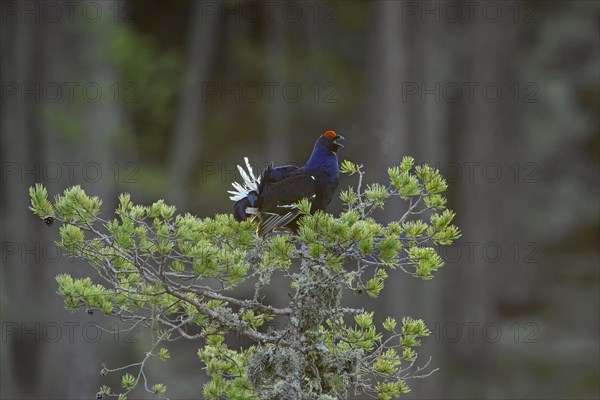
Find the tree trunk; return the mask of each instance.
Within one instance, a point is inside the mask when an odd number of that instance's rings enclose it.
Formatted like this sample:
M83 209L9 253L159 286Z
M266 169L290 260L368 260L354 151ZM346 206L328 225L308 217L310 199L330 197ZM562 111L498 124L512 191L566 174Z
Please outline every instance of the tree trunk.
M170 148L167 162L168 174L167 190L169 201L185 211L193 195L191 178L201 152L202 140L202 126L204 122L205 105L202 98L202 83L208 80L217 41L216 30L218 19L217 15L207 18L203 10L203 2L192 2L192 16L190 21L187 51L187 58L179 103L179 112L174 133L171 140Z
M266 116L265 114L266 126L266 141L268 148L267 159L277 162L282 163L289 161L290 157L289 151L288 112L289 106L281 96L275 96L272 103L267 98ZM281 17L277 15L272 22L267 23L265 29L265 41L266 81L278 83L277 90L281 90L282 85L285 85L287 75L286 56L285 27Z
M16 84L16 94L9 97L3 90L3 95L7 95L7 99L0 102L2 142L0 149L2 156L1 208L2 212L2 251L1 284L3 332L5 325L17 328L16 335L8 335L2 346L3 350L0 355L1 368L3 376L2 397L14 397L18 395L32 397L37 395L36 390L41 378L40 364L43 353L39 352L39 342L35 347L20 339L22 326L35 310L25 298L25 294L30 292L34 275L23 265L21 252L25 246L30 247L39 242L35 224L26 205L29 201L22 173L24 168L30 169L34 167L34 152L35 144L32 137L34 123L33 113L38 107L29 96L29 101L23 101L18 85L26 84L30 88L37 79L37 72L34 67L37 56L35 43L38 38L39 24L21 23L17 16L6 16L1 26L2 34L1 81L3 85ZM17 251L9 258L8 250ZM24 6L21 2L15 7ZM26 319L23 314L29 315Z

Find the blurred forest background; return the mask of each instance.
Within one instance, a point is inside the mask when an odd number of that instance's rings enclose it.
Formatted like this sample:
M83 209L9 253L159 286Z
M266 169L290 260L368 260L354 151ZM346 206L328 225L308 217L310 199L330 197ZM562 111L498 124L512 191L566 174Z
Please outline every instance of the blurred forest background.
M457 1L306 1L293 3L229 1L2 1L1 75L2 239L1 300L1 398L6 399L90 399L102 384L118 386L118 376L100 376L101 362L112 368L141 360L150 334L141 330L118 335L96 330L94 322L109 329L124 328L120 322L94 315L66 313L56 290L56 274L92 275L92 270L61 254L51 243L57 238L57 227L47 228L28 210L28 186L42 181L53 195L76 183L104 199L103 216L109 219L119 192L130 192L135 202L148 203L164 197L181 211L203 216L230 212L232 204L226 192L237 177L235 167L246 155L258 167L270 161L303 164L320 133L331 128L348 138L339 158L365 164L370 181L384 179L388 165L397 164L405 154L439 166L450 181L449 201L464 236L445 253L446 265L432 281L422 282L401 273L392 275L380 300L350 294L348 301L385 315L422 317L433 332L419 353L441 369L430 378L409 383L413 390L406 398L447 399L599 398L599 237L599 93L600 3L596 1ZM170 399L199 399L206 378L196 354L198 343L180 342L171 346L172 361L150 365L150 382L166 382ZM377 217L383 220L402 211L392 208ZM288 289L283 287L272 295L285 300ZM328 210L336 214L341 208L337 199ZM342 178L341 188L356 182Z

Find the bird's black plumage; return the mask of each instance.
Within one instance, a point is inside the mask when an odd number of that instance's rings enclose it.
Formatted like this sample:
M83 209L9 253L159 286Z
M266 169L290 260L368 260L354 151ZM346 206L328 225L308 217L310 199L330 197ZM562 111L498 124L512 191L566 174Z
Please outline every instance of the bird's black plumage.
M238 166L245 184L233 183L235 191L230 191L232 200L236 200L234 207L234 216L236 220L240 221L254 215L258 222L257 235L262 236L272 231L282 229L295 229L299 212L294 204L306 197L311 203L311 213L320 210L325 210L330 202L337 187L339 178L339 165L337 157L337 150L344 145L338 142L345 139L331 130L318 137L310 157L304 166L300 167L290 165L275 167L271 163L258 178L254 177L251 167L246 159L248 173Z

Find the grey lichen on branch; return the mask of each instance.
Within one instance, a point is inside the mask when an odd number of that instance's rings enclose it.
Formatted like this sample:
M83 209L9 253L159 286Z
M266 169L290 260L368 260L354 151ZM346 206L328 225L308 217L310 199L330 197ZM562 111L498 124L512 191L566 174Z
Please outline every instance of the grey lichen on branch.
M153 343L142 362L111 369L104 367L102 373L123 373L120 392L103 385L98 396L124 398L137 387L164 398L166 385L148 383L144 368L152 358L167 362L170 356L167 346L176 339L198 340L198 354L211 380L203 387L206 399L236 398L253 399L345 399L353 393L390 400L408 391L407 380L427 376L434 371L418 365L415 349L429 332L423 321L405 317L399 322L388 316L379 328L374 325L374 313L342 306L343 295L349 293L366 294L364 305L367 309L381 292L390 273L405 272L420 279L430 279L443 264L438 252L440 246L450 244L461 235L452 222L454 215L445 205L446 182L438 171L426 165L415 166L413 158L405 157L399 166L388 169L389 183L364 185L364 167L345 161L340 172L358 176L357 185L340 192L344 210L338 217L320 211L311 216L308 200L297 204L303 214L296 234L272 234L264 238L257 237L251 221L236 222L231 215L218 215L213 218L199 218L190 214L176 215L175 208L160 200L148 206L134 204L128 194L120 195L115 218L108 220L100 217L101 199L86 194L79 186L69 188L50 203L46 188L40 185L30 188L31 210L42 219L59 223L60 248L87 261L97 274L98 278L74 278L65 274L57 276L58 290L69 310L96 310L153 330ZM290 282L290 304L276 305L263 303L264 293L272 287L271 278L280 274ZM372 216L377 208L392 207L388 201L397 197L406 203L397 220L387 224L378 223ZM251 298L238 298L233 291L241 282L254 281L256 290ZM252 345L234 349L226 343L226 335L239 335L251 341Z

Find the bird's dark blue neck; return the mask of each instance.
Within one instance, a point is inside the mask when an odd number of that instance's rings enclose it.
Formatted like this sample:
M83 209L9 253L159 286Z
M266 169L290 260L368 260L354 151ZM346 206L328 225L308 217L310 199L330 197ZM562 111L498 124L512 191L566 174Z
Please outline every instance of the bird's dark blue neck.
M329 178L336 181L339 177L339 166L336 153L328 149L319 143L317 143L314 148L312 153L309 159L304 166L304 170L308 172L313 172L319 175L325 174Z

